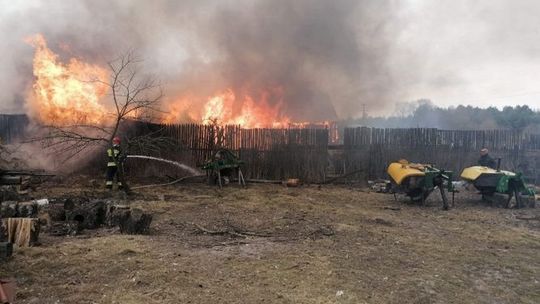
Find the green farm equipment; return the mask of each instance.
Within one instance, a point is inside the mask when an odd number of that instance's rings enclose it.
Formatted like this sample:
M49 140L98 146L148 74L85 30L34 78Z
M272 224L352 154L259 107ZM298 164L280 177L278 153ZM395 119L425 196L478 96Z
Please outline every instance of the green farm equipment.
M207 176L209 184L213 184L217 183L221 189L224 182L235 175L237 175L239 185L245 186L245 180L241 168L244 162L237 157L233 152L227 149L220 149L213 154L211 159L204 164L201 168L206 171Z
M403 193L407 196L414 202L422 202L423 205L428 196L438 187L443 204L443 210L449 210L449 204L447 196L447 192L452 192L452 206L454 202L454 195L455 191L452 182L452 172L439 169L430 165L411 163L405 160L398 161L390 164L387 171L393 182L393 192Z
M535 208L535 191L527 186L521 173L516 173L508 171L480 166L473 166L464 169L461 175L461 179L473 184L476 189L481 193L482 199L489 202L502 204L506 208L510 208L513 196L516 202L515 207L518 208L528 207ZM500 159L498 166L500 168Z

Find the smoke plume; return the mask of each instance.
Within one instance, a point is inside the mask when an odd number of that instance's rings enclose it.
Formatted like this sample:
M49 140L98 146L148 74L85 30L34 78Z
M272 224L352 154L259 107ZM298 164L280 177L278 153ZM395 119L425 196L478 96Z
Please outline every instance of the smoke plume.
M181 96L193 96L191 103L201 102L211 95L228 88L236 92L256 97L264 92L269 93L268 102L272 104L283 102L282 111L293 120L323 120L357 116L362 110L362 103L382 108L392 100L392 76L387 67L391 41L395 31L394 16L396 9L390 2L347 0L334 1L316 0L283 1L279 0L233 1L104 1L53 1L0 1L4 11L0 13L0 30L3 40L0 50L2 72L0 76L0 111L5 112L24 112L25 95L33 81L32 70L33 49L22 40L36 33L42 33L53 50L63 58L77 57L89 63L104 64L129 48L134 49L144 61L144 71L156 74L163 83L167 103L177 102Z

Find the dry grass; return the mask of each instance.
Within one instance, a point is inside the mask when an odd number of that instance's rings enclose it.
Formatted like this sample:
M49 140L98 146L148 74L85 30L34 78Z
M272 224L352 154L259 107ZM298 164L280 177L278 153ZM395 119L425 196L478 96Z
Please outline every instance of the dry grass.
M338 187L317 187L285 188L278 186L252 186L244 190L232 186L221 190L200 185L147 190L133 204L152 212L154 219L152 234L147 236L130 236L103 229L70 238L42 237L43 246L17 250L15 257L0 270L0 276L15 276L19 283L19 303L540 303L540 222L540 210L510 210L491 208L473 203L477 198L458 197L458 206L448 212L441 211L435 201L431 207L420 207L394 202L391 196ZM216 231L232 230L264 235L244 237L230 234L209 235L202 233L197 226ZM46 190L48 195L82 191L58 188ZM525 215L532 220L518 220L515 215ZM388 210L385 206L399 206L401 210Z

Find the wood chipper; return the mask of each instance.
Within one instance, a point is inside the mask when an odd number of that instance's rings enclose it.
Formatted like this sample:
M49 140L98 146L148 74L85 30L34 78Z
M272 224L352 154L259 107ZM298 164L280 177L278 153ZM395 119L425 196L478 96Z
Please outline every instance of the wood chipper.
M245 163L237 157L233 152L227 149L220 149L215 153L213 154L211 159L204 164L201 168L206 171L208 178L209 183L213 184L217 183L221 189L223 184L224 178L228 178L233 177L233 175L237 174L238 182L240 185L245 186L245 182L242 171L240 167Z
M452 206L454 199L454 189L452 183L452 172L443 170L436 168L431 165L424 164L410 163L406 160L401 160L398 162L394 162L390 164L387 171L392 181L393 193L403 193L407 196L414 202L422 202L423 205L427 198L436 187L440 192L444 210L448 210L449 204L446 192L452 192Z
M527 187L521 173L516 173L503 170L480 166L473 166L464 169L460 177L467 182L472 183L477 190L479 190L483 200L493 203L500 203L506 208L510 208L512 199L515 195L517 208L527 207L535 207L535 194L533 189ZM497 167L500 168L500 158Z

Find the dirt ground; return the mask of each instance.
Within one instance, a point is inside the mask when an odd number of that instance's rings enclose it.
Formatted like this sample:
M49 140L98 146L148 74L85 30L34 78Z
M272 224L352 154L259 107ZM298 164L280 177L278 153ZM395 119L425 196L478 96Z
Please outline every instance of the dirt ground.
M231 185L222 190L198 184L141 190L131 203L154 214L151 235L122 235L117 230L103 228L72 237L55 237L41 234L41 246L18 249L8 263L0 264L0 277L14 277L18 282L18 303L540 303L540 209L509 210L482 205L476 195L460 193L456 198L456 207L448 211L442 211L434 193L427 208L408 204L404 198L394 201L392 195L371 193L344 186L308 186L289 188L278 185L250 185L246 190ZM68 193L74 195L104 195L101 190L52 187L42 190L35 196L48 197Z

